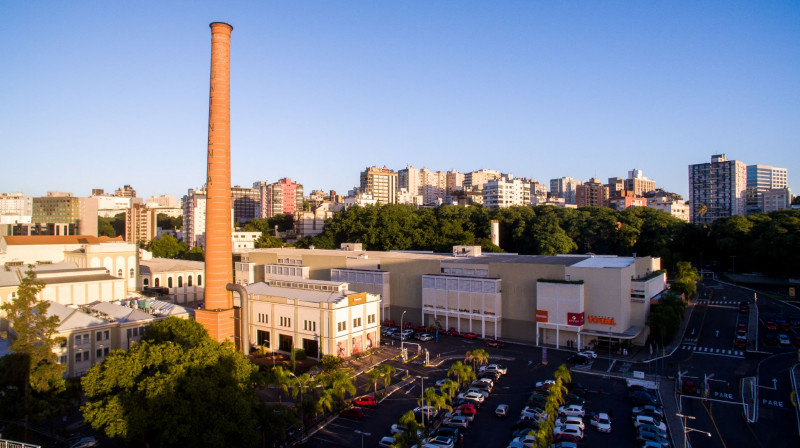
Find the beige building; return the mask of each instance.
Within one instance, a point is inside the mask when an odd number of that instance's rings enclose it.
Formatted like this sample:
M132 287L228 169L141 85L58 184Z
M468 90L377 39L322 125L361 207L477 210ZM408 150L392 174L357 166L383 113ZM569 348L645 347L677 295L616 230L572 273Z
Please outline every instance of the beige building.
M350 250L312 250L288 248L259 249L242 255L242 262L254 264L253 273L262 265L307 267L309 279L348 281L354 290L381 292L387 301L381 305L381 320L398 320L406 310L405 322L429 325L438 322L444 328L452 327L461 332L472 331L483 337L502 337L557 346L565 345L568 340L580 340L582 344L607 341L617 344L624 340L643 345L647 335L644 325L651 300L665 288L665 274L652 275L660 270L660 259L649 257L627 257L580 255L548 256L496 254L481 254L479 250L455 250L453 254L360 251L350 245ZM583 313L584 324L567 326L568 313ZM548 312L548 320L537 327L537 310Z
M156 238L158 226L157 225L157 210L147 207L143 204L133 204L126 212L125 221L125 240L129 242L137 244L146 243Z
M178 259L155 258L143 259L139 263L139 282L138 287L141 291L158 293L163 298L171 300L179 304L190 304L204 300L204 274L205 266L204 262Z
M248 298L247 315L249 338L253 346L264 346L274 351L289 352L293 349L303 349L308 356L316 358L326 355L347 357L379 346L380 340L379 322L380 308L380 298L373 294L352 291L347 283L343 282L272 276L266 282L254 283L246 286Z
M360 186L359 193L369 193L375 201L382 205L392 204L396 203L396 196L398 188L398 177L397 173L390 169L386 168L373 167L368 168L360 173Z

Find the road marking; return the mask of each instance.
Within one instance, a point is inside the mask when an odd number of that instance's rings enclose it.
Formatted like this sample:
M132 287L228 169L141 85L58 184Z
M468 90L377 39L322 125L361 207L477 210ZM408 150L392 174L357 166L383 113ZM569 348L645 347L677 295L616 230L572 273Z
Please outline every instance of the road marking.
M610 371L614 368L613 367L616 362L616 360L613 360L611 364L607 370L605 371L608 372L612 372Z

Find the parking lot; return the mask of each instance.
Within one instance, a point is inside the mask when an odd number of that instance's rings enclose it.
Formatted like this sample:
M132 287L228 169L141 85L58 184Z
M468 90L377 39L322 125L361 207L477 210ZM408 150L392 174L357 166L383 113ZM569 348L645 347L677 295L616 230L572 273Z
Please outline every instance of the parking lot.
M362 446L375 447L382 437L390 436L390 427L405 413L418 405L423 383L426 388L433 385L436 380L444 378L450 365L458 360L463 361L467 351L483 347L490 355L489 362L503 364L509 372L498 380L494 388L478 411L474 420L464 432L464 447L506 447L512 439L513 428L535 383L552 378L556 368L575 352L548 350L548 364L542 364L541 349L528 346L510 344L503 348L488 348L483 340L469 340L457 337L440 336L440 342L430 341L420 345L430 351L432 361L438 358L442 364L425 368L417 360L407 363L397 360L388 361L399 370L392 384L403 384L375 408L365 409L365 417L361 419L338 418L310 438L305 445L311 447ZM627 398L627 387L624 380L587 373L593 366L582 366L573 370L573 381L584 385L588 391L587 397L584 439L580 442L582 447L635 446L635 432L631 417L631 404ZM588 412L607 412L612 418L611 433L602 433L589 424ZM508 404L510 414L504 418L495 417L494 411L499 404ZM595 361L607 364L607 360L599 359Z

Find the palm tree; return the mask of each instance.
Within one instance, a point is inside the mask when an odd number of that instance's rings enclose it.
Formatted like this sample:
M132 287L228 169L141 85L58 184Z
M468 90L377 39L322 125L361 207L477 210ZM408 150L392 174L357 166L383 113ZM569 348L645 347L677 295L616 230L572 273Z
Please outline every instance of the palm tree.
M374 368L368 373L368 377L369 383L373 385L375 395L377 395L377 386L378 382L382 379L383 374L379 368Z
M278 395L279 401L282 405L282 396L281 391L289 396L289 384L293 381L288 371L281 366L277 366L272 369L271 381L270 382L276 386L279 390Z
M449 377L455 376L459 385L460 386L471 381L476 378L474 371L471 366L465 365L462 361L457 361L453 364L452 364L448 370L447 375Z
M355 395L357 391L354 385L353 379L346 370L342 370L335 372L331 375L330 386L334 393L339 399L340 401L344 401L345 394Z
M465 362L470 362L473 364L473 368L476 372L481 365L488 364L489 356L488 352L481 348L466 352Z
M391 383L391 378L396 372L396 368L392 366L387 364L380 365L381 376L384 382L384 388L387 390Z
M459 389L459 384L454 381L447 379L440 388L442 393L450 400L456 395Z
M558 383L562 385L566 385L567 383L571 382L571 376L570 372L568 368L565 364L561 364L557 369L554 374L555 379L557 384Z
M325 410L330 411L332 410L335 399L333 391L329 389L324 389L316 401L315 414L323 413Z

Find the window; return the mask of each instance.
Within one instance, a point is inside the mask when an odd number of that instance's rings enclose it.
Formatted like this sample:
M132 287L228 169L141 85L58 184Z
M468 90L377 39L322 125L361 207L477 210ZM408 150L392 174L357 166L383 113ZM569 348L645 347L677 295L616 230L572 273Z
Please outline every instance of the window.
M96 331L96 341L101 341L102 339L102 332L98 331L97 333Z
M154 285L155 287L159 287L160 285L160 280L157 276L154 281Z
M123 271L122 269L118 269L118 274L117 276L121 278L123 277Z
M202 275L198 274L197 277L197 284L198 286L202 286Z
M167 282L167 287L172 289L173 285L172 277L168 277Z
M368 316L368 324L372 324L376 322L376 316L375 314L371 314L369 315Z
M138 327L132 329L132 333L133 337L138 337L139 334Z
M107 340L110 338L110 332L109 330L105 330L103 333L104 339Z
M83 352L83 361L89 361L90 355L88 351L84 351L86 352Z
M103 356L102 348L98 348L97 350L96 348L96 359L101 359Z
M132 336L132 329L128 328L126 332L127 336L127 338L131 338Z
M143 285L145 286L149 286L149 280L148 278L144 278L143 281Z
M135 272L134 268L130 268L129 273L129 278L134 278L135 274Z
M316 323L317 322L313 321L304 320L304 330L307 331L316 331Z
M59 362L61 364L66 364L67 362L67 356L65 355L61 356L60 355Z
M89 342L89 334L82 334L83 344L88 344Z
M360 316L359 318L353 319L353 328L355 328L360 327L362 322L362 318Z
M280 326L289 327L291 327L291 318L285 317L280 317Z
M75 362L81 362L82 357L81 353L76 353L75 356Z
M337 324L337 329L339 332L346 331L346 321L342 321Z
M192 277L190 274L187 278L187 286L191 287L192 285Z
M260 323L268 324L268 315L265 313L258 313L257 316L257 321Z
M178 276L178 287L183 287L183 278L182 276Z
M81 343L81 335L75 335L74 338L74 344L76 345L80 345Z

